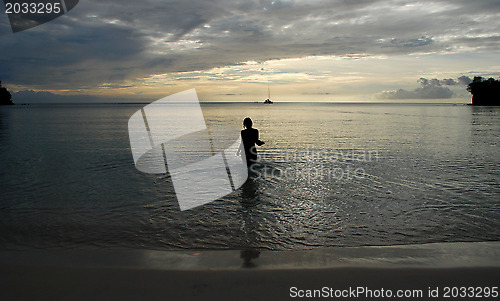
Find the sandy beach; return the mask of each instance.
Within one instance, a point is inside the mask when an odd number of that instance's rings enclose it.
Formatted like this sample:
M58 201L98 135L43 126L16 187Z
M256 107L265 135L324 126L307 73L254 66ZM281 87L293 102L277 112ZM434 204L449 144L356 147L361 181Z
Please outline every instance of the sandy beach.
M258 253L254 251L143 251L122 250L96 251L5 251L0 253L0 300L284 300L306 298L310 296L334 299L356 300L360 299L453 300L451 288L467 287L481 288L483 299L496 299L485 298L486 290L500 286L500 243L496 242L480 243L446 243L406 246L377 247L334 248L306 251L262 251ZM242 257L249 252L252 259L246 263ZM466 295L462 300L475 299ZM398 299L396 294L408 294ZM450 297L445 297L447 290Z
M257 300L500 300L500 0L479 1L371 0L354 1L224 0L4 1L5 13L0 22L0 284L0 301Z

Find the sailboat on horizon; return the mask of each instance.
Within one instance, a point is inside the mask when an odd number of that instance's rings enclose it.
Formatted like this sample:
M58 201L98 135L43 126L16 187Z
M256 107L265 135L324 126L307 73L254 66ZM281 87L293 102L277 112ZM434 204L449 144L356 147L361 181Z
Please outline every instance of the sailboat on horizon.
M264 104L273 104L273 101L270 100L270 88L268 84L268 97L264 102Z

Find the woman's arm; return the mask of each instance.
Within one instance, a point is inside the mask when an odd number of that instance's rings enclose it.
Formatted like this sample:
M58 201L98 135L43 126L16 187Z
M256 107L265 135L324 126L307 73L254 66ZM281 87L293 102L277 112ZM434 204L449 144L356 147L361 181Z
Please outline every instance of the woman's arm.
M260 140L259 139L259 133L257 129L256 131L256 144L259 146L263 145L264 144L266 143Z

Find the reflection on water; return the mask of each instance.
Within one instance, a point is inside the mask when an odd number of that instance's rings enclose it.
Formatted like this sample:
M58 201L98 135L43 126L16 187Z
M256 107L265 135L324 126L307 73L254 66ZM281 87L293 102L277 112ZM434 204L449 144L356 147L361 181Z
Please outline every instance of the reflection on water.
M170 178L165 175L151 175L138 172L134 165L128 139L127 120L143 105L35 105L0 109L0 248L72 248L223 249L240 250L244 265L254 266L259 250L307 249L334 246L385 245L437 242L497 240L500 226L500 172L498 168L500 153L500 108L439 105L280 104L265 107L258 104L203 104L203 111L207 125L240 127L243 117L252 116L265 144L259 151L263 163L241 188L217 201L180 213ZM363 159L359 154L375 151L372 159Z
M249 249L247 250L242 250L240 254L240 257L244 259L243 267L248 268L258 267L257 266L257 264L256 264L254 259L256 259L259 257L260 251L256 250Z
M243 224L242 226L244 233L244 244L240 256L244 260L243 267L249 268L257 266L255 262L251 260L258 258L260 253L257 249L259 246L257 231L258 225L255 215L259 214L258 210L255 209L259 201L258 182L255 173L249 170L249 175L247 181L241 186L241 191L242 220Z
M248 178L246 182L242 185L241 190L241 203L244 208L248 209L254 207L259 201L258 187L259 183L257 178L257 174L250 169L248 171Z
M14 107L7 106L5 107L0 107L0 150L5 150L1 147L7 145L7 143L3 141L5 140L3 139L8 139L9 135L9 124L11 119L10 117L11 111Z

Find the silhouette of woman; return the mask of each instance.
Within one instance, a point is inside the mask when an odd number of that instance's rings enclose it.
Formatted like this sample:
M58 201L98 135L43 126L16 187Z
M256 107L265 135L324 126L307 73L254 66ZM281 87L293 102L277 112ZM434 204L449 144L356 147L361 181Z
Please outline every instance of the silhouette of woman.
M245 129L241 131L242 143L238 151L238 155L241 150L242 146L245 152L247 166L249 167L256 162L257 158L257 154L256 145L260 146L264 144L264 142L259 140L259 133L257 129L252 128L253 124L252 119L248 117L243 120L243 125Z

